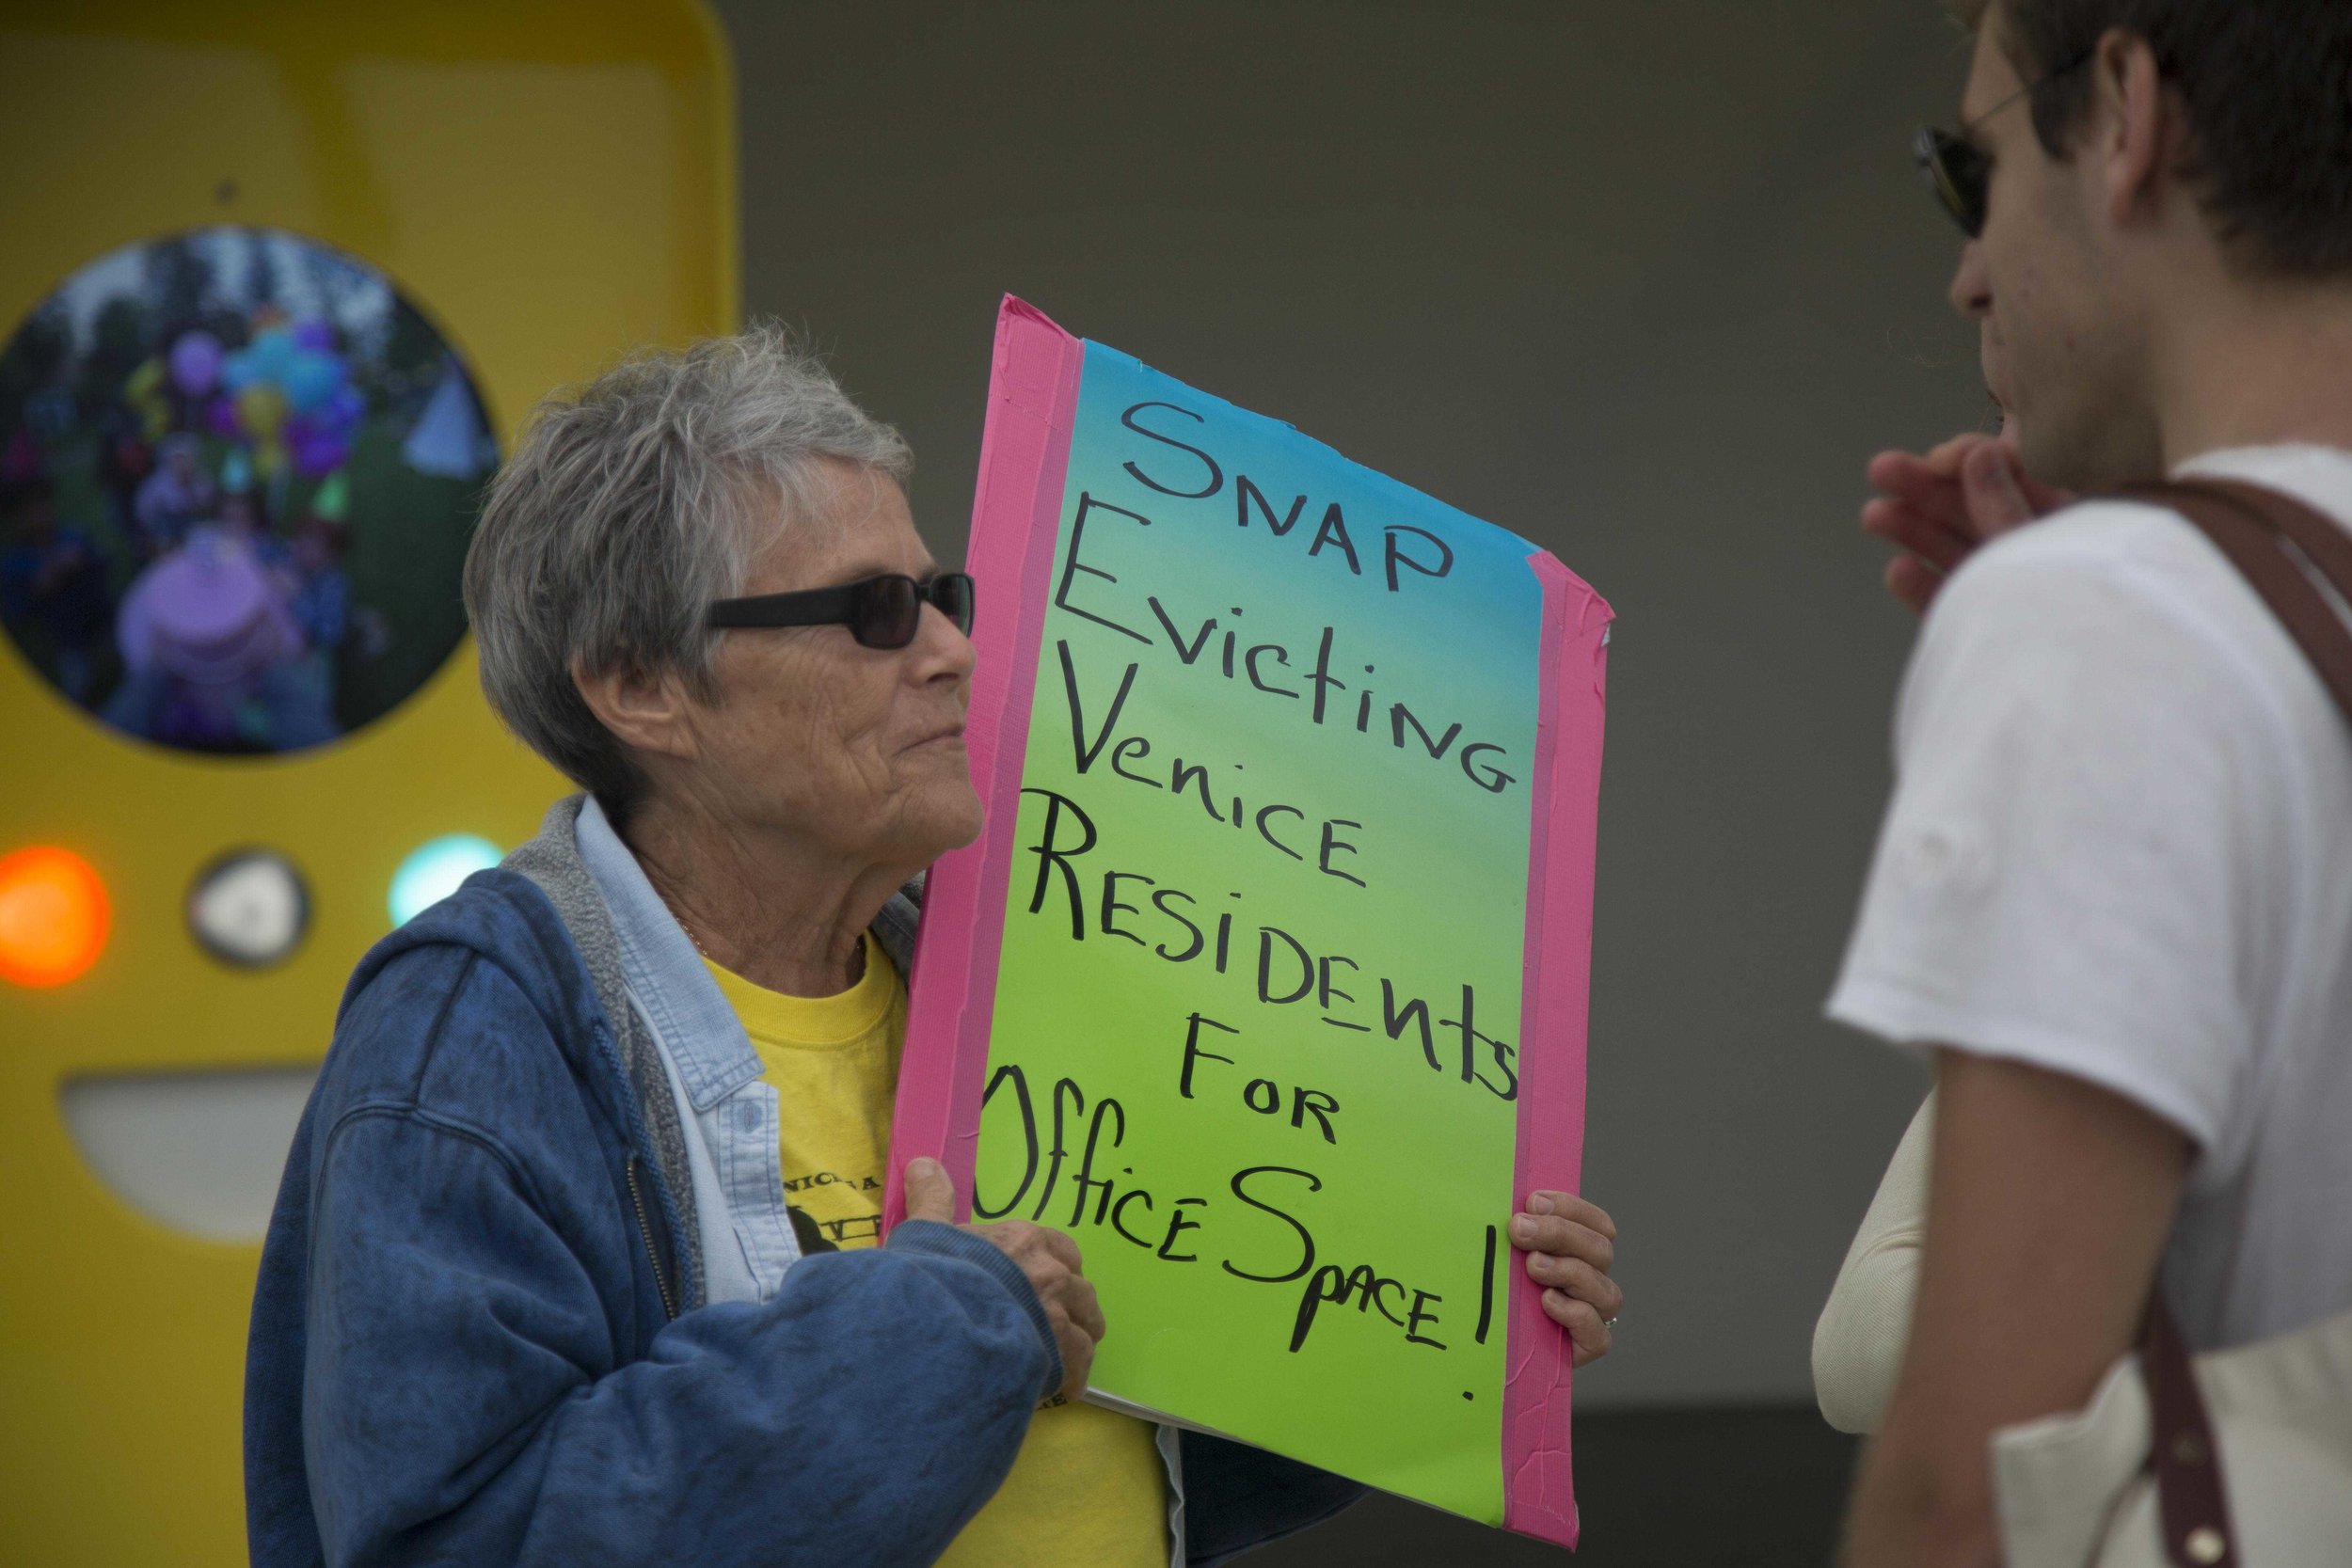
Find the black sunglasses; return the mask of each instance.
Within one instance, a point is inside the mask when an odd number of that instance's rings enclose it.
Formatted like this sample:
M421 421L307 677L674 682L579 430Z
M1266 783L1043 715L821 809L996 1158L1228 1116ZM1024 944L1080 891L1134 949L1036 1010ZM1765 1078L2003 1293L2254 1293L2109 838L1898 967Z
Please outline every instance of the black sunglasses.
M836 587L719 600L709 605L706 624L712 629L847 625L858 644L878 650L908 647L917 635L923 605L933 605L967 636L972 628L975 602L974 578L963 573L943 573L924 582L901 574L882 575Z
M1919 130L1914 139L1913 157L1944 209L1971 241L1980 237L1986 222L1991 159L1963 135L1932 127Z
M1913 140L1913 158L1946 212L1970 239L1980 238L1987 219L1989 182L1994 162L1966 134L1994 115L2036 92L2039 88L2089 63L2096 53L2092 50L2081 53L1968 121L1959 134L1931 127L1918 131Z

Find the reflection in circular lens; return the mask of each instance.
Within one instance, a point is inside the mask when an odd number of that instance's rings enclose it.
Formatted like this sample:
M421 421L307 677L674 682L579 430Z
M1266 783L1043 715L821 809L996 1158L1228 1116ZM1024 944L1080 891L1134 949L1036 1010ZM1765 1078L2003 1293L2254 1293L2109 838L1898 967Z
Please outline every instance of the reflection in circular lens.
M245 968L262 968L283 960L298 947L310 925L310 901L305 882L292 862L282 855L266 849L232 852L218 859L199 874L189 892L185 914L192 936L208 953L227 963Z
M392 879L389 897L390 916L397 927L453 893L474 872L497 865L502 855L495 844L476 834L452 834L430 840L405 859Z
M326 744L384 716L424 684L464 637L458 577L495 450L474 384L452 347L383 273L357 258L283 230L221 225L136 243L96 259L61 281L0 346L0 623L8 644L62 697L122 735L172 749L219 754L283 753Z

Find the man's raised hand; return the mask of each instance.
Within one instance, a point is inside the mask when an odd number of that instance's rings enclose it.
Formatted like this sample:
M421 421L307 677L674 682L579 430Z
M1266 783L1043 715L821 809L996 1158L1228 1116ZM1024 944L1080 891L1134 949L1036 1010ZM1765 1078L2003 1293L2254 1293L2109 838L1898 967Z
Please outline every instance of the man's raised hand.
M1901 552L1886 566L1886 585L1897 599L1922 614L1950 571L1981 544L2068 504L2072 496L2026 477L2012 441L1976 432L1960 435L1922 455L1893 450L1878 453L1867 466L1868 483L1882 493L1863 506L1863 530L1898 546Z
M1061 1397L1073 1400L1085 1389L1096 1346L1106 1329L1094 1289L1083 1276L1081 1253L1075 1242L1061 1231L1018 1220L960 1227L994 1245L1022 1268L1043 1307L1061 1355L1064 1370ZM951 1179L938 1162L923 1157L909 1163L905 1175L906 1217L955 1225L955 1196Z

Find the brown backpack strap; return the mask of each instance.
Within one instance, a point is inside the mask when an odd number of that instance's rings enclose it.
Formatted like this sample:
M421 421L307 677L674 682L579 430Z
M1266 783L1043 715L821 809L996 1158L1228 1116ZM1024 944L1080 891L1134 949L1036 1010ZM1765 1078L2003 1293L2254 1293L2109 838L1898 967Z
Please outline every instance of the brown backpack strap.
M2352 629L2305 572L2305 561L2352 604L2352 536L2328 517L2300 500L2267 487L2236 481L2199 480L2126 489L2121 496L2174 510L2203 532L2241 573L2301 648L2348 721L2352 723Z
M2219 1451L2188 1352L2161 1296L2152 1292L2142 1337L2142 1370L2149 1394L2153 1434L2150 1463L2156 1482L2162 1537L2169 1560L2178 1568L2239 1568L2236 1539L2224 1485Z
M2327 515L2297 498L2272 488L2242 481L2201 479L2184 483L2182 488L2229 497L2262 513L2268 523L2301 550L2339 593L2352 598L2352 534Z

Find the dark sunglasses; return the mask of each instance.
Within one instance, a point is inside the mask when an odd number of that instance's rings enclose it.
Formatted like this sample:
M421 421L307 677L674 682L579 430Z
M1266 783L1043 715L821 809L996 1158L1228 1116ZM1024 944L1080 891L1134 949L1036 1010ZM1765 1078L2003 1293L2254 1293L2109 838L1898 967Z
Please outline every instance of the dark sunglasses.
M712 629L846 625L858 644L878 650L908 647L918 632L922 608L928 604L939 610L966 636L972 628L975 602L974 578L963 573L943 573L924 582L901 574L883 575L836 587L719 600L710 604L706 624Z
M1991 159L1963 135L1933 127L1918 130L1913 142L1913 157L1945 211L1971 240L1980 237L1986 222Z
M2094 50L2081 53L1974 119L1959 134L1933 128L1921 129L1913 138L1913 157L1943 208L1970 240L1980 238L1987 220L1989 182L1994 161L1973 142L1965 133L2037 91L2040 87L2090 62Z

